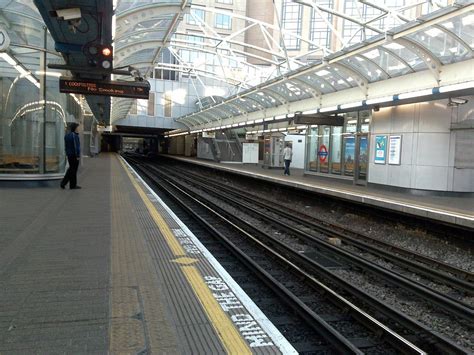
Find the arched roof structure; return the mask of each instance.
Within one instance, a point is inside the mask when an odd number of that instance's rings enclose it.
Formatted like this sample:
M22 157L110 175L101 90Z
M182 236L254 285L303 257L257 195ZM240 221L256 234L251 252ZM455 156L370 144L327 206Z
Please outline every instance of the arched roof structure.
M453 6L448 6L430 14L375 36L361 43L346 47L336 53L330 54L316 63L299 68L274 79L237 94L220 103L182 117L177 120L194 130L212 127L226 127L228 123L243 122L254 123L254 118L272 118L296 111L321 112L331 112L350 107L355 107L412 97L435 94L441 86L466 83L461 88L471 88L473 82L474 20L474 4L470 1L456 1ZM243 114L233 114L230 106L239 108ZM263 110L257 105L249 102L259 102L269 110ZM209 117L215 117L214 122L209 122ZM289 111L288 106L293 103L302 103L292 105ZM410 76L413 80L402 80Z

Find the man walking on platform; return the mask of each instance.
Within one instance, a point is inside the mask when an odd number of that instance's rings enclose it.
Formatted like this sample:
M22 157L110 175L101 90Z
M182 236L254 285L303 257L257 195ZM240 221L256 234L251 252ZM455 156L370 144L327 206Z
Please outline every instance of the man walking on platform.
M286 145L283 151L285 168L284 173L284 175L290 175L290 169L289 171L291 161L292 159L292 150L289 143L286 143Z
M60 185L63 190L67 184L70 183L70 189L81 189L81 187L77 185L77 172L80 160L80 151L81 153L79 135L77 131L79 124L73 122L70 126L70 132L65 135L65 149L69 165L69 167Z

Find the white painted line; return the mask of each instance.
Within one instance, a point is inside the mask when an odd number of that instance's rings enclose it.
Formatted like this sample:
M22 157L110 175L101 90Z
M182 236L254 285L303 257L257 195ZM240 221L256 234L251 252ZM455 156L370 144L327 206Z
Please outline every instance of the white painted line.
M125 159L120 156L120 157L132 172L146 188L149 192L167 212L194 243L211 265L217 272L231 289L248 311L251 316L258 322L261 327L269 336L274 343L276 347L278 347L283 354L299 354L296 350L258 307L228 273L200 241L163 201L153 190L128 163Z
M429 212L446 216L464 219L470 221L474 221L474 215L465 214L461 213L451 212L422 205L413 204L409 202L401 202L390 199L378 197L373 195L363 194L350 190L338 189L334 189L298 181L292 181L284 180L279 178L249 171L236 169L215 164L191 160L178 157L171 157L174 159L192 163L197 165L201 165L241 174L249 176L256 176L267 180L271 179L280 182L290 182L295 185L301 185L313 189L331 192L335 193L336 195L345 194L361 198L363 203L364 202L376 201L398 206L408 207L425 212Z

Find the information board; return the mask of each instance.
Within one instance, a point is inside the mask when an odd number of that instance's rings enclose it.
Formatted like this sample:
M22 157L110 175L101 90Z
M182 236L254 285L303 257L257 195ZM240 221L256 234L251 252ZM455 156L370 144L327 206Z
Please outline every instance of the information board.
M143 99L149 99L150 84L147 81L143 82L132 82L110 81L89 80L69 78L60 78L60 83L59 87L61 93L71 93L87 95L112 96Z
M379 164L386 164L386 156L387 136L385 135L377 135L379 136L375 136L375 152L374 163Z
M401 163L401 145L402 137L401 135L397 135L395 136L390 136L389 141L389 159L388 163L391 165L400 165Z
M258 164L259 162L258 156L259 152L259 144L257 143L243 143L242 145L243 151L242 158L242 162L245 163Z

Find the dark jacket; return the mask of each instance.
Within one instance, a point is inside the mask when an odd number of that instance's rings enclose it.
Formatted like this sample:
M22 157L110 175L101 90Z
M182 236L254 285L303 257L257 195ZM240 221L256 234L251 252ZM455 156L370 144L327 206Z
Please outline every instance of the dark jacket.
M65 147L66 155L69 156L73 156L80 157L80 151L81 153L80 145L79 134L72 132L70 132L65 135Z

